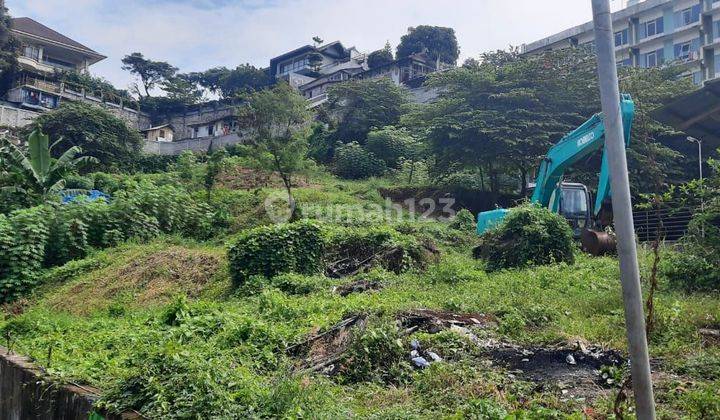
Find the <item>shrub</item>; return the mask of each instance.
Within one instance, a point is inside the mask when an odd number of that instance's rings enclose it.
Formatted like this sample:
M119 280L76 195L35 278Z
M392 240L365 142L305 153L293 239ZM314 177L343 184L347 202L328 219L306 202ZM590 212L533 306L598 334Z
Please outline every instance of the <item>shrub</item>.
M669 280L672 286L690 291L703 291L720 290L720 200L713 200L700 212L693 216L688 228L688 233L684 239L684 248L682 253L672 254L661 266L662 272Z
M42 267L48 235L48 208L44 206L40 206L27 209L15 211L8 216L0 215L0 301L9 302L14 300L31 289L37 283L39 273Z
M368 133L366 144L366 150L374 155L385 163L388 167L397 168L402 158L410 156L411 152L410 148L413 146L413 139L407 130L390 126L377 130L373 130Z
M338 146L335 151L334 166L334 170L337 175L343 178L350 179L362 179L374 176L382 175L386 169L384 162L376 157L373 153L369 152L355 141L347 144Z
M574 253L573 232L564 218L536 205L522 205L511 210L497 227L486 232L481 239L480 254L486 261L488 271L494 271L510 268L519 268L536 265L544 265L560 262L574 263Z
M344 383L371 382L378 382L394 384L400 384L407 380L412 370L407 360L407 351L404 347L397 327L390 323L383 323L376 326L372 326L356 336L347 351L345 358L342 362L340 381Z
M469 210L465 209L461 209L457 214L450 224L450 226L454 229L466 232L474 231L476 227L476 223L475 218Z
M230 272L235 286L241 286L251 275L260 274L270 278L282 273L314 274L321 271L324 245L319 225L311 222L304 221L299 223L261 227L250 230L241 235L232 246L229 251Z
M335 278L355 273L362 270L377 266L396 273L400 273L414 267L424 267L429 261L435 249L434 244L423 242L412 236L402 234L388 226L340 228L328 232L326 260L330 265L327 273Z

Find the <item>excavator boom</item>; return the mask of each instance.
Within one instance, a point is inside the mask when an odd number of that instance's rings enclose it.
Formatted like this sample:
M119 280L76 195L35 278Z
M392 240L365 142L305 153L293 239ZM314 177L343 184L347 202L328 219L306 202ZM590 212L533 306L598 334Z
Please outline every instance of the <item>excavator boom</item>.
M535 186L531 201L549 209L554 212L559 212L562 197L563 175L569 167L605 146L605 131L604 116L601 112L594 115L579 127L564 137L550 149L538 168ZM604 202L610 195L610 174L607 159L607 155L604 150L603 154L596 199L592 209L594 216L598 215ZM629 95L623 93L620 106L623 123L626 148L629 144L632 125L635 109L634 103ZM508 211L505 208L479 213L477 230L480 234L500 222ZM586 191L586 187L579 184L572 184L580 187Z

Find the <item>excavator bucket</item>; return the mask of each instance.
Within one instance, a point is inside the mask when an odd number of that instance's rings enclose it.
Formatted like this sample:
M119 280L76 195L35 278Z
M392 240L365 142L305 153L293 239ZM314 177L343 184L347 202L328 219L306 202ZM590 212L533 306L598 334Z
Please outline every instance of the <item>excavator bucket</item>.
M615 253L617 246L617 242L615 236L603 231L598 231L586 229L581 232L581 244L584 251L594 256L601 256Z

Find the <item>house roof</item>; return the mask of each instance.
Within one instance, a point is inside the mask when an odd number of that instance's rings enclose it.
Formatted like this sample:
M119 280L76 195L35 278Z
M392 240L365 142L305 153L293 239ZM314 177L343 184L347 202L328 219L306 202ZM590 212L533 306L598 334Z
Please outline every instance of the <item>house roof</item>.
M329 54L332 49L336 51L332 54L339 57L346 55L349 50L344 47L340 41L335 41L319 47L315 47L310 45L305 45L270 59L271 67L276 63L285 59L291 57L308 52L319 52Z
M142 132L147 132L155 130L157 130L165 128L169 128L174 131L174 127L170 124L164 124L158 126L152 127L145 129L139 131Z
M660 108L654 110L651 114L656 120L671 126L676 129L701 140L705 143L715 146L720 146L720 79L706 82L703 88L694 91L678 98Z
M13 18L11 22L11 29L21 34L63 45L100 59L106 58L105 56L78 42L28 17L20 17L18 18Z

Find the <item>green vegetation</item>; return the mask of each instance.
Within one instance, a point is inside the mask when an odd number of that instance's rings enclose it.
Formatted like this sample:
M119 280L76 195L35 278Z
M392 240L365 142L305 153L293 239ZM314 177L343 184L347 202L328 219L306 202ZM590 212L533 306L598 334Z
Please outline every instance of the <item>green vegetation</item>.
M0 162L5 167L3 176L0 180L4 194L22 194L27 199L40 203L47 201L58 195L65 187L65 181L64 176L89 163L98 162L95 158L86 156L76 157L83 152L80 146L73 146L61 152L56 160L51 157L53 150L59 144L60 140L51 145L49 136L36 129L30 133L27 140L28 146L27 155L16 145L4 138L0 147Z
M397 47L396 56L399 58L407 57L415 53L426 51L432 60L438 60L443 63L452 64L456 63L460 53L460 49L455 35L455 31L451 28L425 25L421 25L416 27L410 27L407 34L403 35Z
M564 262L572 264L574 260L574 253L573 232L564 217L532 204L527 204L511 209L502 222L496 227L484 233L479 248L479 254L487 261L487 269L491 271L505 269Z
M66 151L78 145L86 155L91 156L97 160L94 169L107 171L132 168L136 164L139 157L143 140L138 132L130 127L122 120L103 108L80 102L69 102L63 104L57 109L39 116L35 121L35 126L40 128L52 138L57 140L57 145L53 149L53 157L58 157Z

